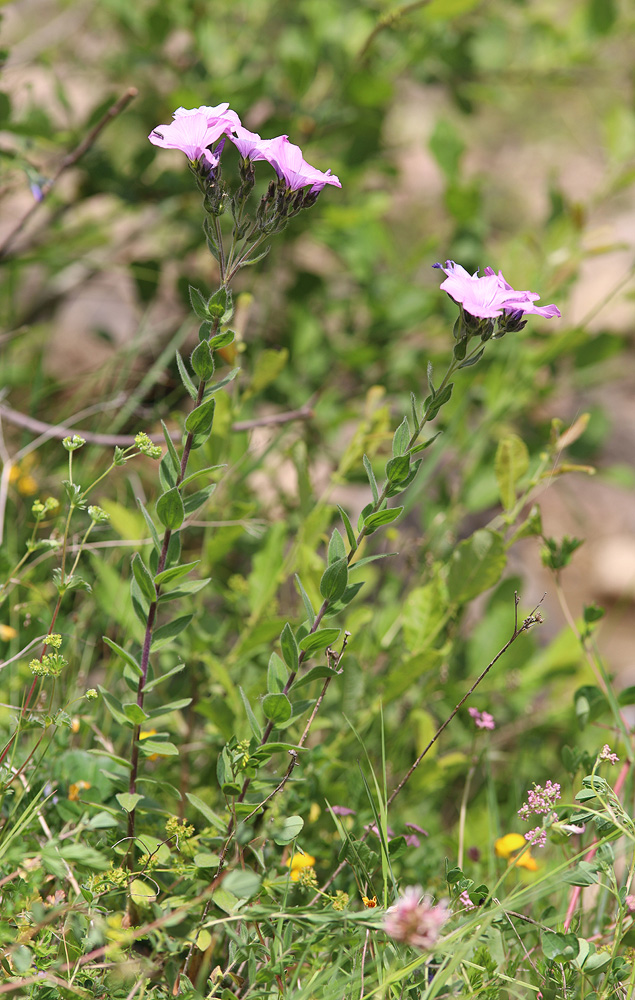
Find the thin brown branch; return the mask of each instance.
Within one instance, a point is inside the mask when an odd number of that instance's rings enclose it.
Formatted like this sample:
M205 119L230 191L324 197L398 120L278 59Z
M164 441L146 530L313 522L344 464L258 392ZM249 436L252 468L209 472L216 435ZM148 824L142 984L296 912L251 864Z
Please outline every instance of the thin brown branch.
M91 431L72 429L67 426L49 424L10 408L6 404L0 403L0 416L14 425L51 438L61 439L72 434L79 434L88 444L110 447L129 447L135 444L135 437L128 435L113 435L95 433ZM240 432L260 427L281 425L298 420L310 420L314 415L314 411L308 406L300 409L276 414L270 414L251 420L236 422L230 426L233 432ZM164 439L163 434L150 434L149 436L153 443L162 443ZM180 429L170 430L170 435L175 441L183 437Z
M11 246L43 203L63 173L78 162L92 146L103 129L120 114L124 111L128 104L136 97L138 92L136 88L130 87L106 112L97 124L91 129L74 150L64 156L54 174L40 189L41 195L40 200L35 202L23 216L7 236L0 246L0 259L6 257Z

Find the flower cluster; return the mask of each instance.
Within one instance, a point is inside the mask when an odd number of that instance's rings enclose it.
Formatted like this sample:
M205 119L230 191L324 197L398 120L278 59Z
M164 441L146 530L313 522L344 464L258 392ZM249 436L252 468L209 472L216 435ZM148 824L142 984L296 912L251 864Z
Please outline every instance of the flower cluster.
M178 149L185 153L192 164L200 164L209 174L218 167L222 151L227 138L235 145L244 161L252 162L262 160L270 164L287 191L296 191L310 186L310 194L318 194L327 183L341 188L340 180L328 170L323 172L306 162L299 147L290 142L286 134L270 139L265 139L243 127L237 114L226 103L212 107L204 106L194 109L179 108L173 113L174 122L154 128L148 138L152 144L165 148Z
M395 904L387 910L384 919L384 931L394 939L417 948L429 950L433 948L439 937L443 925L450 915L446 900L435 906L423 897L421 886L409 886L402 893Z
M468 708L468 712L474 721L476 727L480 729L493 730L495 727L495 721L492 715L485 711L480 712L475 708L472 707Z
M609 745L605 744L602 749L598 756L598 761L605 761L610 763L615 764L619 762L619 757L614 753L612 751Z
M528 820L533 815L545 815L554 811L555 805L561 796L561 789L559 783L553 783L549 779L544 787L534 784L534 788L528 791L527 801L518 811L518 815L524 820Z

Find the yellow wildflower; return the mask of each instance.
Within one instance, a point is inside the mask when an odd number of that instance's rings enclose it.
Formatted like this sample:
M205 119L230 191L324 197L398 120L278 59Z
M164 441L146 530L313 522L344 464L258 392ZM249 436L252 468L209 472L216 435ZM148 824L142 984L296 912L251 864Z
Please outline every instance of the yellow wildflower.
M377 905L377 897L376 895L369 899L367 896L362 896L362 902L366 908L375 908Z
M296 853L290 858L284 864L291 869L290 874L292 880L297 882L300 877L301 871L305 868L312 867L315 863L316 859L308 853Z
M495 845L495 851L498 857L508 860L517 867L522 867L535 872L538 868L537 862L528 848L520 857L514 860L513 857L519 850L526 847L527 842L521 834L517 833L509 833L496 840Z
M80 797L80 792L91 788L91 783L83 780L73 783L69 786L68 799L71 801L77 801Z
M12 627L8 625L4 624L0 624L0 640L7 642L16 637L18 632Z

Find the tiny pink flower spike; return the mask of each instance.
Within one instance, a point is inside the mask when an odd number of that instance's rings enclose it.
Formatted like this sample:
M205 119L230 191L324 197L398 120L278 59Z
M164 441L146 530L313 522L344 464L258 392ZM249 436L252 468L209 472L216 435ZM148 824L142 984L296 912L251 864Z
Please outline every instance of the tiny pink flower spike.
M160 125L150 133L148 137L151 143L162 148L178 149L185 153L191 162L197 162L202 156L211 168L218 166L218 157L208 147L229 131L231 127L230 123L220 118L212 127L208 123L208 116L198 110L190 114L178 114L172 123L165 125Z
M472 276L461 265L449 260L444 265L436 264L432 266L443 270L447 277L440 286L473 317L488 319L499 317L504 313L526 313L539 315L545 318L560 317L560 312L555 305L540 307L533 304L541 297L529 291L516 291L506 281L500 271L496 274L491 267L486 267L484 275L479 278L478 271Z
M386 911L384 919L384 931L394 939L421 949L432 949L439 937L442 927L450 915L446 900L434 906L422 896L421 886L410 886L405 889L394 905Z
M280 178L284 178L288 189L293 191L299 190L311 184L311 193L318 193L327 183L341 188L340 180L328 170L323 172L307 163L303 158L301 148L289 142L288 137L283 135L267 141L264 147L264 157L273 167Z

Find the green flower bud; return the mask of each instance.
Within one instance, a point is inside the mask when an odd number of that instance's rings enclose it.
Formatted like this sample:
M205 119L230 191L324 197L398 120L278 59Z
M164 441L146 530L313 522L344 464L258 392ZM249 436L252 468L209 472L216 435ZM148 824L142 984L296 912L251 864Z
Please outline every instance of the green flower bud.
M73 436L64 438L62 442L63 446L68 452L72 452L82 447L87 442L81 436L74 434Z

